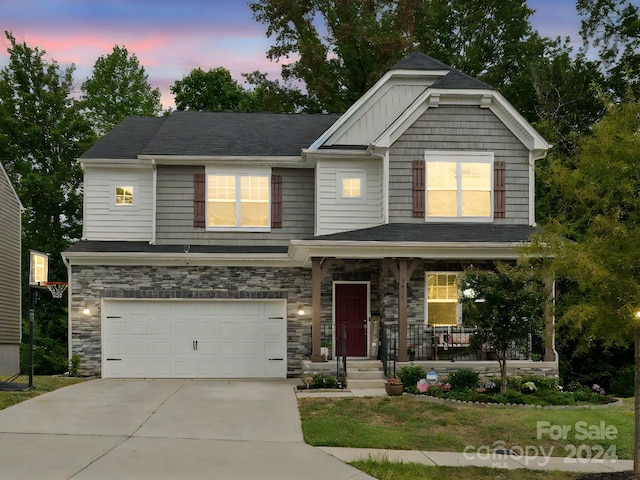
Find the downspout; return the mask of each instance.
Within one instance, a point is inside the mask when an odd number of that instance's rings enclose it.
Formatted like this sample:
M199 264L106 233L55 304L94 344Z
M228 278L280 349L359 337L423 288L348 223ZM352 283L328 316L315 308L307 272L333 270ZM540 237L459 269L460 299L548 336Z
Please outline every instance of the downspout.
M529 150L529 226L536 226L535 211L535 160L533 152Z
M149 243L152 245L156 245L156 228L157 206L157 166L154 158L151 160L152 168L152 227L151 238Z

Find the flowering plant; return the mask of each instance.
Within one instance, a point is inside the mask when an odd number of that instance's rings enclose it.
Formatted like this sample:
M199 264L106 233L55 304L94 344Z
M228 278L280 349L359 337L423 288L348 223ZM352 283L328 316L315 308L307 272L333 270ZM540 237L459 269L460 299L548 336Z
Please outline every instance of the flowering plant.
M391 377L386 380L386 383L392 385L401 385L402 383L399 379L395 377Z
M602 395L604 395L606 392L604 388L603 388L597 384L593 384L591 389L594 393L598 393Z
M407 347L407 353L409 353L409 354L414 352L414 345L412 344L408 344Z

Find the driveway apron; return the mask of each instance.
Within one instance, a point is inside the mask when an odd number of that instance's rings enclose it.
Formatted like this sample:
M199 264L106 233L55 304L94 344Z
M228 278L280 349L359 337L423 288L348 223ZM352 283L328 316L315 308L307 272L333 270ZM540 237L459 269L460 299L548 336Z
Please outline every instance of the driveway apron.
M84 382L49 393L0 411L0 469L2 478L21 479L70 479L77 480L100 479L299 479L363 480L372 478L325 453L304 443L292 380L101 379Z

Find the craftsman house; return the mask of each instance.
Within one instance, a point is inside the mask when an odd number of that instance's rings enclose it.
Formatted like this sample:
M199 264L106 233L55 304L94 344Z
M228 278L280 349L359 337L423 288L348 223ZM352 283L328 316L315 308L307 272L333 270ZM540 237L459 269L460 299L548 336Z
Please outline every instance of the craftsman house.
M281 377L298 375L307 363L322 361L322 351L362 359L378 357L381 326L393 328L398 362L409 360L405 345L416 343L420 361L436 361L452 348L468 346L468 333L453 333L462 322L455 276L467 265L518 259L518 249L535 229L534 194L534 161L545 156L549 146L497 90L419 52L400 61L342 116L219 112L174 112L165 118L127 118L78 159L85 175L83 239L63 253L70 283L69 327L72 351L81 357L80 373L115 377ZM557 361L548 343L549 363Z
M22 205L3 166L0 163L0 283L2 287L2 293L0 297L0 375L11 376L20 373L21 312L21 244L22 240L21 223Z

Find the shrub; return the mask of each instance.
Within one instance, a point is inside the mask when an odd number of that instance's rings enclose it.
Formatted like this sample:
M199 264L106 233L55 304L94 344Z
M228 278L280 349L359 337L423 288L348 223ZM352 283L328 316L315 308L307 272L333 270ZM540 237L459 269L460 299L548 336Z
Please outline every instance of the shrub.
M451 390L456 391L472 390L478 387L479 381L479 373L473 370L467 369L460 369L460 370L453 372L448 375L448 382L451 386Z
M529 382L533 382L536 386L539 391L558 391L558 379L554 377L547 377L541 376L528 375L521 377L522 384Z
M333 389L338 387L338 382L335 377L326 375L322 373L318 373L313 376L311 384L311 388L324 388Z
M634 397L634 365L629 365L620 369L611 381L611 390L613 394L623 397Z
M397 378L401 381L404 387L404 391L412 393L418 393L416 386L419 380L426 377L426 373L423 367L415 365L408 365L410 366L405 366L399 369L396 374Z
M69 372L70 376L76 377L78 376L78 372L81 359L79 355L77 353L73 353L71 359L69 367Z

